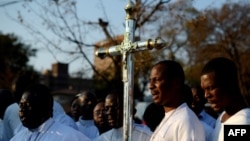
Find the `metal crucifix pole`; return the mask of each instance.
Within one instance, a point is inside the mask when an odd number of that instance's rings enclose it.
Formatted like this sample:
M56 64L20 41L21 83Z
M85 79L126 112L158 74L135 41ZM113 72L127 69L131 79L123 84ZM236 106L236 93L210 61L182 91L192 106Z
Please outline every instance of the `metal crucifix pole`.
M124 96L123 110L124 108L123 117L123 141L132 141L132 137L133 117L133 101L134 77L134 62L133 58L134 52L136 52L146 50L150 50L154 48L159 49L163 48L166 44L162 39L158 38L154 39L155 40L149 39L146 41L142 41L134 42L135 20L134 15L134 11L135 5L129 0L125 8L126 13L125 26L124 40L123 41L120 45L113 46L108 48L102 47L104 48L99 48L95 53L98 57L103 58L104 58L109 55L109 56L122 55L122 60L123 64L122 69L122 75L123 75L122 79L124 86L123 90L124 92Z

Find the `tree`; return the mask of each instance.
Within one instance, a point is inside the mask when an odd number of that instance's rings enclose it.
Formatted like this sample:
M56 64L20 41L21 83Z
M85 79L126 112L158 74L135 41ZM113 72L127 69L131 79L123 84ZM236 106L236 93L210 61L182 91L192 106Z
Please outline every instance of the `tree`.
M34 56L35 56L36 50L32 49L29 45L26 45L20 41L20 39L16 36L12 34L9 34L5 35L1 33L0 34L0 82L0 87L9 89L11 88L11 84L13 80L20 72L29 71L33 71L32 67L28 65L29 57Z
M200 69L207 61L215 57L222 56L232 59L236 64L238 68L239 72L239 80L242 92L250 102L250 94L249 96L250 88L250 57L250 34L250 18L246 18L250 16L250 3L227 3L217 10L216 8L207 10L202 13L196 18L187 23L189 36L188 37L189 43L187 48L193 57L193 61L189 64L196 69ZM196 75L190 71L189 76Z
M39 17L41 21L40 21L53 36L48 38L41 29L36 26L35 21L29 22L27 17L23 16L21 12L18 12L18 16L14 20L24 26L32 35L38 39L38 42L44 44L51 53L54 54L57 52L68 54L69 58L73 61L77 59L82 59L89 64L90 68L94 71L94 74L100 78L96 84L103 84L100 88L107 87L115 87L118 81L121 82L121 62L120 57L111 57L113 64L110 68L114 70L112 75L115 76L111 79L107 79L111 74L104 73L100 73L96 68L92 62L87 55L89 48L95 48L98 40L92 41L86 41L87 36L91 36L91 33L103 33L103 39L108 40L113 45L120 44L114 38L121 33L116 33L109 23L109 21L105 21L106 17L100 17L93 21L81 19L78 12L79 4L78 6L79 1L71 0L55 0L43 2L36 0L26 1L23 6L31 15ZM144 1L140 0L136 0L135 3L136 18L137 22L136 27L136 36L143 40L144 25L145 26L150 23L154 23L156 18L157 20L159 16L158 13L164 11L163 7L171 0L150 0ZM105 9L102 2L100 0L100 4L104 14L105 13ZM143 67L137 67L137 71L143 69ZM141 63L147 61L139 60L137 61ZM36 8L34 8L34 3Z

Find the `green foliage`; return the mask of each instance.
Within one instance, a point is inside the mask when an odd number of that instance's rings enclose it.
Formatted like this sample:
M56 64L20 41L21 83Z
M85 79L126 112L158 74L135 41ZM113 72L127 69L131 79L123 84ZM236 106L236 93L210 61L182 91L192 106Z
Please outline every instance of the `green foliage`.
M18 73L29 70L29 71L34 69L32 67L28 65L29 57L34 56L35 56L36 50L31 49L30 46L26 45L19 40L15 35L11 34L9 34L5 35L0 33L0 87L3 88L10 88L11 86L12 81L16 76Z

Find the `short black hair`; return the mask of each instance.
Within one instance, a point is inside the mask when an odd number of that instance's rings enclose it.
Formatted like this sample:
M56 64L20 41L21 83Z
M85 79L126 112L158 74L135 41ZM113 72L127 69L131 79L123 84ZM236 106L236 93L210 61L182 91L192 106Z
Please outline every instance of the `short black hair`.
M221 86L222 87L238 87L238 74L237 67L233 61L227 58L223 57L219 57L211 60L204 66L201 72L201 76L202 75L210 73L214 73L217 84Z
M15 84L15 89L13 91L14 97L16 102L18 103L20 100L25 89L31 85L39 83L39 79L38 75L34 72L28 71L24 71L26 72L22 72L14 79L13 84L14 86Z
M28 93L34 97L37 101L38 101L40 102L35 104L41 104L40 106L44 108L42 110L46 111L48 110L52 115L53 109L53 97L51 93L49 88L45 85L41 84L33 84L35 85L31 85L25 89L24 93Z
M92 101L95 106L97 102L97 98L95 93L89 90L84 90L82 91L74 97L78 98L84 95L85 95Z
M185 80L185 75L182 67L178 62L171 60L165 60L161 61L155 64L153 67L160 65L165 69L163 70L166 77L170 80L177 79L175 78L180 78L180 81L183 82L183 85Z

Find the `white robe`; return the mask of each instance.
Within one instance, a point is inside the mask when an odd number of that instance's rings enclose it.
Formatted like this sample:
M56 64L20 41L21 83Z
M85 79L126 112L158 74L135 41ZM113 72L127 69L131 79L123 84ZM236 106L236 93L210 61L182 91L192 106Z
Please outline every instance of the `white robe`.
M90 141L90 139L80 132L72 128L57 122L56 122L51 118L50 118L41 125L38 128L31 131L26 128L17 133L10 141Z
M19 110L19 107L17 103L14 103L7 107L7 108L4 115L3 126L3 141L8 141L18 132L24 128L21 122L18 114ZM73 119L67 115L65 114L64 110L60 104L58 102L54 101L53 106L53 117L55 121L62 123L71 127L75 129L78 129Z
M9 105L6 110L4 114L3 123L3 141L8 141L14 136L14 132L15 130L21 122L18 114L19 110L19 107L17 103L12 103L14 104Z
M203 127L197 116L195 114L187 105L186 103L183 103L176 109L166 113L165 112L165 116L154 132L152 136L150 141L205 141L205 132Z
M114 128L102 134L93 140L94 141L123 141L123 129L122 127L117 129ZM131 141L149 141L152 134L153 133L149 130L145 128L146 129L137 126L133 126Z
M244 109L243 109L239 111L232 116L223 123L221 121L222 116L226 113L225 112L224 110L221 115L217 118L216 125L211 137L210 141L224 141L224 125L250 125L250 108L246 108Z
M0 141L3 141L3 121L4 120L0 119Z
M88 138L93 139L97 137L98 135L99 137L99 131L97 127L95 125L93 120L85 120L81 119L81 116L78 121L76 123L77 126L79 131L86 135Z
M205 136L206 141L210 141L209 140L212 135L213 131L214 128L213 128L209 125L206 123L202 121L200 121L202 124L204 128L205 134L206 138Z
M199 115L199 119L204 122L208 125L212 127L213 128L214 128L216 123L216 119L207 113L206 111L202 110Z

